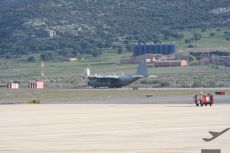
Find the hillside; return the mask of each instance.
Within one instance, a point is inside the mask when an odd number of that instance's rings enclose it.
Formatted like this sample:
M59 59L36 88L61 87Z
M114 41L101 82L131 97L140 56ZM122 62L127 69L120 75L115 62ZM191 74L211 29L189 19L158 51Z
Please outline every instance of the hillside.
M117 48L116 42L121 42L128 45L131 42L147 42L151 41L156 42L167 40L171 38L175 39L184 38L182 32L187 29L195 28L203 29L217 27L227 28L230 24L230 0L173 0L134 0L130 1L126 0L83 0L79 1L71 0L1 0L0 5L0 56L9 58L40 52L49 52L50 56L56 55L67 56L75 56L79 54L88 54L93 56L97 56L101 54L104 48Z

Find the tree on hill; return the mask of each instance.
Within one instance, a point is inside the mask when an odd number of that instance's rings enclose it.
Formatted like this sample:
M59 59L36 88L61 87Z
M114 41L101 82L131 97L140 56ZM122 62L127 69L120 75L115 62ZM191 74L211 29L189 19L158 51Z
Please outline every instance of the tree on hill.
M54 52L59 53L60 50L67 50L73 55L73 50L80 54L97 55L98 50L108 49L115 45L114 41L118 41L124 43L124 45L129 45L131 41L143 43L150 42L159 42L173 38L179 40L185 37L181 31L193 28L202 29L202 32L209 28L216 27L230 27L230 22L228 22L229 12L219 12L219 8L226 8L230 7L230 0L222 0L217 2L216 0L176 0L172 1L168 0L163 1L161 0L141 0L125 1L117 0L113 1L103 0L90 0L80 1L70 0L66 1L60 0L55 1L51 0L4 0L0 2L0 55L3 57L8 57L11 55L29 55L35 51L50 52ZM191 41L199 40L201 38L196 36ZM44 59L48 55L43 55ZM212 33L210 36L214 36Z
M29 62L34 62L35 60L34 56L29 56L27 60Z

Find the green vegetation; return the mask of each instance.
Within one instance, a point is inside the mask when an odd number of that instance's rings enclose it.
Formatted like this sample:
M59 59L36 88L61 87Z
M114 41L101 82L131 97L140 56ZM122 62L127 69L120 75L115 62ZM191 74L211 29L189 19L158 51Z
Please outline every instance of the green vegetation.
M219 66L212 64L204 64L200 65L198 57L202 54L201 52L208 50L215 54L229 55L230 42L229 12L230 2L226 0L217 1L213 0L157 0L127 1L117 0L113 1L103 0L97 1L93 0L81 1L67 0L69 1L57 0L1 0L0 5L0 80L4 83L8 81L19 81L21 85L26 84L28 80L40 79L40 59L47 61L45 71L47 87L68 87L75 88L80 85L84 85L86 81L84 77L84 69L89 66L93 73L121 74L122 72L129 73L135 72L137 65L120 65L120 59L132 56L132 45L135 43L158 42L174 42L177 46L178 52L189 50L198 51L187 58L191 66L181 68L155 68L151 66L149 68L150 73L158 76L158 78L147 80L141 80L137 83L158 85L162 87L220 87L229 86L230 71L229 67ZM76 62L66 62L67 57L76 57L80 60Z
M30 104L40 104L40 100L32 99L33 100L29 100L25 103Z
M168 90L162 89L137 89L139 90L125 89L120 90L112 89L90 90L79 89L81 90L74 89L76 90L66 89L55 89L33 90L24 89L16 90L4 90L0 89L0 103L6 101L10 99L19 103L23 103L30 98L37 97L39 97L39 102L40 100L45 103L48 102L62 102L60 101L67 102L67 103L72 101L77 102L81 100L93 99L114 98L143 98L147 96L145 95L153 95L154 97L159 96L185 96L183 95L190 96L198 93L202 90L205 93L209 92L214 94L217 90L225 91L228 96L230 92L229 88L223 89L224 88L218 89L205 89L197 88L195 89L166 89Z
M139 42L151 42L174 41L182 48L189 43L196 45L199 40L202 48L214 43L208 39L211 37L213 41L220 42L219 46L229 41L229 29L225 29L229 26L229 19L230 11L227 11L230 6L230 2L227 0L216 1L216 0L153 0L133 0L132 2L119 0L112 1L104 0L97 1L93 0L81 1L70 0L66 1L60 0L2 0L0 3L0 56L9 59L31 54L40 53L42 59L49 60L57 59L61 56L67 57L72 56L77 56L85 54L95 57L102 55L108 49L112 48L114 52L120 54L129 47L132 43ZM195 29L195 32L188 32L189 29ZM210 28L216 28L216 31L210 31ZM219 38L220 34L224 34L224 38Z
M195 29L187 29L183 31L184 38L180 40L175 41L180 50L184 50L190 48L191 48L194 50L203 51L205 50L214 51L218 50L221 51L227 48L230 48L230 45L228 40L226 39L229 37L228 34L230 32L230 28L226 28L223 27L219 28L208 28L203 31L199 28ZM216 35L214 36L210 36L209 34L215 32Z
M126 53L120 54L108 52L101 56L96 58L90 57L74 62L62 61L49 61L45 63L45 71L46 85L50 88L76 88L85 85L87 80L84 76L84 71L88 66L91 70L91 74L113 74L132 73L136 72L137 65L133 64L120 64L120 59L123 57L128 57L131 53ZM155 84L154 88L155 87L168 87L166 86L175 87L208 87L212 86L219 87L230 87L230 67L218 66L211 64L192 65L185 67L171 67L157 68L150 64L148 68L150 74L156 75L159 77L145 80L144 78L135 84ZM28 80L40 79L40 63L38 60L38 56L35 57L36 62L29 63L27 62L22 62L25 60L0 60L0 69L1 73L0 78L1 81L19 81L21 84L26 86Z

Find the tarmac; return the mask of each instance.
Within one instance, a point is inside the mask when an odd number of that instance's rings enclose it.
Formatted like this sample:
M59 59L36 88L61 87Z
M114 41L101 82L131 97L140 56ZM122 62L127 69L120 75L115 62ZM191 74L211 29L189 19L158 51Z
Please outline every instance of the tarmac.
M140 104L136 105L130 104L55 104L28 104L6 105L0 105L0 153L93 153L200 153L202 149L221 149L223 153L230 153L230 131L227 132L210 142L206 142L201 138L212 138L208 131L214 131L219 132L230 127L230 104L216 104L211 107L196 107L192 104L178 103L180 104Z

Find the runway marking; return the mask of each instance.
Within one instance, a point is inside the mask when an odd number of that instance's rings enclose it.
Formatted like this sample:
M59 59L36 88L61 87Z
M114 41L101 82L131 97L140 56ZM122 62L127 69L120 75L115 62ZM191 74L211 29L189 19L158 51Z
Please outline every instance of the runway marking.
M212 136L212 138L203 138L203 140L207 142L211 141L215 139L221 135L222 135L227 132L230 128L228 128L220 132L216 132L210 131L209 132Z

